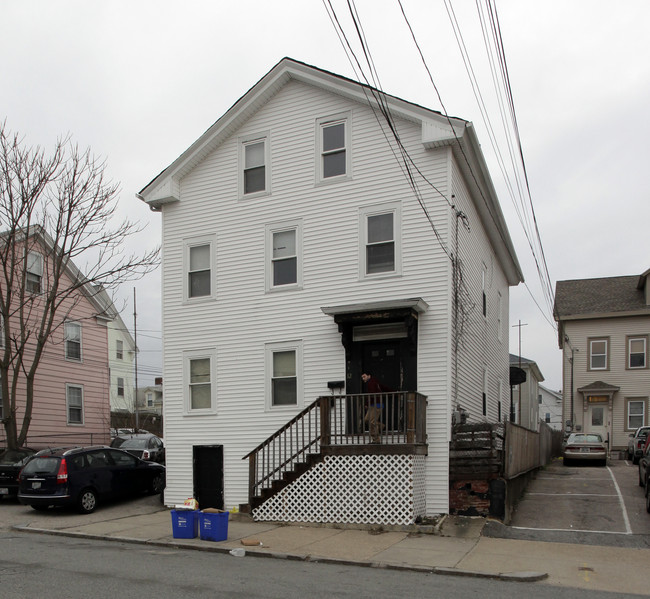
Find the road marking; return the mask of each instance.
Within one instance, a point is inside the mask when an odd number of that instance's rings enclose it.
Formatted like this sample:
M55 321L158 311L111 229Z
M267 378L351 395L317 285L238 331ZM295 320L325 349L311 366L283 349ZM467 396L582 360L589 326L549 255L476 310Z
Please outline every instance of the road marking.
M606 531L576 529L572 528L568 529L556 528L537 528L527 527L509 526L509 528L518 530L535 531L560 532L571 532L590 533L605 534L622 535L626 535L633 534L630 532Z
M559 493L538 493L532 492L534 493L526 493L530 496L536 495L545 496L556 496L560 497L571 496L575 497L579 496L594 497L619 497L615 494L600 494L578 493L572 493L570 492L561 494Z
M626 528L626 534L632 534L632 532L627 512L623 498L618 484L609 466L606 467L609 472L615 487L619 500Z

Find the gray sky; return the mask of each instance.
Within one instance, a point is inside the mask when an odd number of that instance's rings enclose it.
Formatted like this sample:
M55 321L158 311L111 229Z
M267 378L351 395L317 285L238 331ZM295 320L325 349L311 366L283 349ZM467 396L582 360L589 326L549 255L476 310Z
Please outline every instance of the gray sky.
M70 133L78 144L107 159L109 176L121 183L120 213L149 225L133 247L151 248L160 240L160 218L134 195L168 165L285 55L346 76L355 77L321 0L181 0L0 0L0 116L30 144L52 147L58 136ZM552 282L567 279L639 274L650 267L647 239L650 205L647 179L650 93L649 2L626 0L616 3L594 0L498 0L497 6L534 207ZM448 113L475 123L529 289L541 306L545 306L532 256L490 143L443 0L402 0ZM355 0L384 91L436 110L442 109L400 13L397 0ZM522 355L537 361L549 387L561 388L561 364L555 331L535 305L526 287L511 289L511 353L518 352L517 321L522 321ZM149 384L160 365L160 275L156 272L137 282L140 384ZM453 8L495 132L502 129L475 1L447 0ZM120 291L126 303L122 319L133 326L133 285ZM353 36L343 0L331 0L349 36Z

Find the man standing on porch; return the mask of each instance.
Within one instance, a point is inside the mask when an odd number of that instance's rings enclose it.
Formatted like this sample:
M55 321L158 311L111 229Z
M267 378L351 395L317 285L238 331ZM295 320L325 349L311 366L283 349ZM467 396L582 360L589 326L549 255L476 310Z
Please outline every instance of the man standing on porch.
M373 395L367 401L367 408L364 420L369 423L369 430L371 439L371 443L380 443L380 433L384 426L381 422L381 412L383 407L380 395ZM380 384L375 377L368 373L363 373L361 376L363 383L365 383L367 393L381 394L383 392L389 392L388 388Z

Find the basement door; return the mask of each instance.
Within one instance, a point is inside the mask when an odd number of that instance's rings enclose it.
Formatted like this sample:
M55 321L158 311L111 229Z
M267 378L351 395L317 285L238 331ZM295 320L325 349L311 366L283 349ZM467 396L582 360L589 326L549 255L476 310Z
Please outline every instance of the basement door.
M208 446L193 446L193 465L194 497L198 502L200 509L209 508L224 509L223 459L223 445L212 445Z

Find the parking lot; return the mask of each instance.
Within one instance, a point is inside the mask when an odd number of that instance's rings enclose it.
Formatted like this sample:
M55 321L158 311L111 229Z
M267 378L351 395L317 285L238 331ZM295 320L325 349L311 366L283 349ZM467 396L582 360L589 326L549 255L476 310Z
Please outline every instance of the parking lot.
M517 506L510 523L510 533L490 529L490 535L554 541L579 542L620 546L650 546L650 514L646 513L644 491L638 484L638 468L629 461L619 460L610 460L606 467L592 465L588 463L564 466L562 460L555 460L552 464L541 470L528 486L524 495Z

